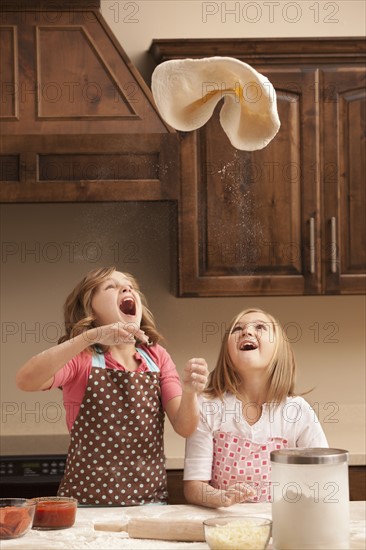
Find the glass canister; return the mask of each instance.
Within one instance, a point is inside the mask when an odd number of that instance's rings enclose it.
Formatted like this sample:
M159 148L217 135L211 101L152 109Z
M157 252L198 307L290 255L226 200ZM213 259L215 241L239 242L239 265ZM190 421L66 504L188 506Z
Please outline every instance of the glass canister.
M330 550L349 549L349 497L348 474L348 451L340 449L324 448L291 448L270 452L272 471L271 477L272 485L272 518L273 522L272 531L274 549L279 550L326 549Z

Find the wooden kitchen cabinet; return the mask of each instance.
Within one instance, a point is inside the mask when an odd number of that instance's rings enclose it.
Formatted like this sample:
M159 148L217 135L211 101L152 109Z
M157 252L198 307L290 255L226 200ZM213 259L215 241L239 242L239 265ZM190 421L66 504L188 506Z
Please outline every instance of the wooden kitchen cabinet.
M362 39L224 40L155 40L150 50L156 61L189 57L226 56L235 57L250 64L269 78L276 90L281 129L272 142L263 150L248 153L233 148L219 122L220 103L210 121L196 132L181 135L181 170L179 268L179 292L181 296L292 295L342 293L347 294L365 293L366 282L365 235L365 75L366 47ZM219 88L222 83L214 82L209 86Z
M366 67L325 67L322 71L322 94L324 130L322 151L324 169L323 176L323 195L324 213L322 229L325 244L329 259L328 263L324 262L322 275L326 292L333 293L365 293L366 249L366 207L365 200L366 178L366 146L365 142L366 132Z
M0 86L1 90L0 113L0 202L8 203L104 201L176 200L178 191L177 177L179 156L177 134L165 124L156 110L150 90L105 22L100 12L100 0L67 0L60 3L53 3L46 0L28 0L24 3L14 0L2 0L0 14Z

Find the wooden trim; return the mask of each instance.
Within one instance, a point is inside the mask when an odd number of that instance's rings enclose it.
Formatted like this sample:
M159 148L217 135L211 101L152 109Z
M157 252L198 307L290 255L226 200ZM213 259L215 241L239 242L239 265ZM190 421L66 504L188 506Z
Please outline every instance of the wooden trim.
M151 201L178 200L179 184L179 142L176 134L140 134L96 135L19 136L11 135L0 138L0 154L4 156L18 155L19 161L19 181L1 181L0 190L0 203L82 202ZM119 179L95 179L70 180L63 178L53 180L41 179L38 172L39 164L39 156L56 155L64 156L83 155L121 155L130 153L134 155L145 154L159 157L159 172L156 179L149 177L132 179L128 177Z
M22 12L30 10L57 11L73 10L84 11L99 10L101 5L101 0L2 0L1 5L1 11L18 11Z
M366 501L366 466L349 466L349 476L350 496L350 500L355 501Z
M293 64L296 59L301 58L301 63L338 63L346 59L361 63L366 61L366 42L363 37L348 38L344 37L333 37L331 38L306 38L296 39L292 38L282 39L273 38L265 39L252 38L248 39L158 39L152 41L149 51L157 63L172 59L191 57L201 58L218 55L232 57L235 51L235 57L239 59L261 63L273 62L282 64Z
M0 136L0 154L16 154L24 151L44 154L51 153L92 153L99 152L114 153L131 152L135 153L140 152L158 152L160 149L160 144L166 134L146 134L76 134L40 135L36 134L32 135L4 135Z
M349 477L350 499L352 501L366 501L366 466L349 466ZM169 500L169 504L188 504L184 497L183 488L183 469L167 470Z
M176 470L167 470L167 475L168 497L168 502L170 505L177 504L188 504L184 496L183 487L183 469L178 469Z

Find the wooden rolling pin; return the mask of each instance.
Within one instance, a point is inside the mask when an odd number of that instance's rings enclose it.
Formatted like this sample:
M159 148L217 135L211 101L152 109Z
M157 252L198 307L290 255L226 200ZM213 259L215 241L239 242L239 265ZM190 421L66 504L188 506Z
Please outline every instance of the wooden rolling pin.
M94 529L104 531L123 531L127 532L130 538L149 539L171 540L191 542L205 542L203 524L203 520L171 519L168 521L162 521L161 519L145 517L143 518L132 518L128 521L117 524L116 522L94 522Z
M178 519L168 521L170 522L161 521L151 518L138 519L136 518L131 518L127 526L127 530L129 537L134 538L150 539L171 540L193 542L204 542L205 540L203 525L203 520L189 521L185 519L180 520Z
M132 517L126 521L98 521L94 522L94 529L104 531L124 531L128 534L130 538L167 540L193 542L205 542L203 524L204 518L183 518L183 519L168 517Z
M205 542L203 521L213 517L234 515L253 514L254 507L258 515L268 512L268 505L256 504L236 504L229 508L211 509L193 505L141 506L122 508L115 512L114 517L100 517L94 521L94 530L126 532L132 538L179 541L186 542Z

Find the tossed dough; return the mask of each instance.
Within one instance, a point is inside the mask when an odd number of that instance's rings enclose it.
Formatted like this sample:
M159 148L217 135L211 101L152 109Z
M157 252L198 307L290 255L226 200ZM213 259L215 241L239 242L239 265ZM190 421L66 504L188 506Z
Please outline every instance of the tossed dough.
M220 112L220 122L232 145L237 149L249 151L262 149L274 138L281 126L277 110L276 94L273 86L268 79L249 65L234 58L214 56L209 58L195 59L182 59L166 61L156 67L152 76L152 93L159 112L167 124L179 131L191 131L200 128L210 119L218 102L224 97L224 102Z

